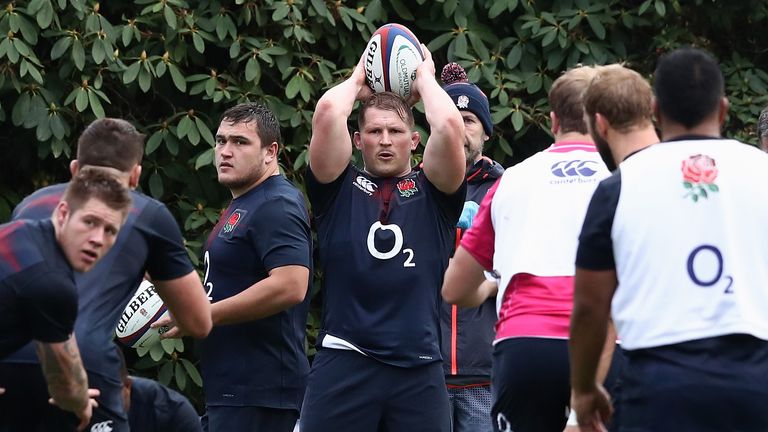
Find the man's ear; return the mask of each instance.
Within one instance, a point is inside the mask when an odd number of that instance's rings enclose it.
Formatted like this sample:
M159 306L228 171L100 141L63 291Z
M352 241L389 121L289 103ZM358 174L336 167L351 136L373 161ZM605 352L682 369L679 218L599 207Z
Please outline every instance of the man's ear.
M70 171L72 177L76 177L75 176L79 170L79 163L77 159L73 159L70 163L69 167Z
M595 113L595 131L601 138L606 139L607 137L608 130L611 126L609 121L600 113Z
M62 227L65 222L70 214L70 210L67 202L62 200L57 205L54 211L54 222L58 227Z
M129 181L129 185L128 185L130 189L134 189L138 187L139 182L142 170L142 166L138 164L133 167L133 168L130 173Z
M411 151L414 151L417 147L420 141L420 133L417 131L413 131L411 137Z
M361 150L361 135L359 131L357 131L353 133L353 142L357 150Z
M656 121L656 127L659 129L663 129L662 126L662 119L661 117L659 108L656 97L654 97L656 96L652 97L652 109L653 115Z
M718 111L718 117L719 125L722 127L726 119L728 113L729 107L729 101L727 97L723 96L719 102Z
M267 153L265 159L265 163L270 163L275 159L278 157L279 145L277 142L271 142L267 147Z
M559 124L559 120L557 116L554 111L550 111L549 115L551 120L551 125L550 129L553 135L557 135L558 132L560 127Z

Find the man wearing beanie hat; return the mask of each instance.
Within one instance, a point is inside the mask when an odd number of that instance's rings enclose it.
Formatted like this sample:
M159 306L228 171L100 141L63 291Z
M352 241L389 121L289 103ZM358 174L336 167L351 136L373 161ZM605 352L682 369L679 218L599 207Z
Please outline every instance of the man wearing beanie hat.
M489 299L477 308L459 308L455 305L443 303L441 314L442 352L446 379L451 407L453 432L476 431L492 431L490 379L492 343L496 318L495 300ZM457 238L469 227L481 201L489 189L505 170L501 165L482 154L484 144L494 132L487 97L475 84L468 82L464 69L455 62L444 66L441 76L445 90L462 115L465 127L464 147L466 159L467 198L457 228Z

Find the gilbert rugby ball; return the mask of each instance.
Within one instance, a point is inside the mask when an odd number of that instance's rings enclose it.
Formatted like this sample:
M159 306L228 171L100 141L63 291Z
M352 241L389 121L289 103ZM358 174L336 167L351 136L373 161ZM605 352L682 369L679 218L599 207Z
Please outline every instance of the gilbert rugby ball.
M123 344L135 348L152 346L160 341L160 331L150 328L150 325L162 317L167 316L168 312L160 296L156 293L154 285L147 280L143 280L135 293L126 306L115 329L117 339Z
M392 24L386 24L375 31L371 37L365 50L364 64L367 82L374 92L392 91L406 98L410 95L417 68L424 58L420 43L414 34L403 25Z

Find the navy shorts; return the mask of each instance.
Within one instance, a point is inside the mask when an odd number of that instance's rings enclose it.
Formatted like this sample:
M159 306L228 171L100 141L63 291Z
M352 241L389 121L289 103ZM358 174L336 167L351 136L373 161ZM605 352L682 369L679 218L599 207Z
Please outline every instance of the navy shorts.
M405 368L389 365L354 351L321 348L315 356L309 376L300 421L300 432L377 432L399 432L408 431L431 432L450 432L449 404L441 361L418 367Z
M563 432L570 409L570 369L568 345L568 339L558 339L521 337L503 340L495 345L493 354L492 387L493 404L491 414L496 431L533 432ZM614 398L619 392L617 386L622 360L621 350L617 346L605 386Z
M79 421L74 414L60 409L47 403L49 396L46 382L39 364L15 363L0 363L0 387L6 388L6 393L0 397L0 432L25 430L30 431L63 432L74 431ZM123 408L122 385L95 374L88 374L89 387L98 389L102 392L97 400L100 406L93 410L92 420L87 430L110 430L114 432L127 432L129 429L127 417Z
M748 335L728 335L649 349L626 351L626 365L622 378L623 385L620 403L622 412L619 422L619 431L626 432L664 431L718 431L761 432L768 430L768 342Z
M279 432L292 432L297 422L299 413L297 410L250 406L241 407L227 406L207 406L205 415L201 419L203 432L258 432L262 431Z

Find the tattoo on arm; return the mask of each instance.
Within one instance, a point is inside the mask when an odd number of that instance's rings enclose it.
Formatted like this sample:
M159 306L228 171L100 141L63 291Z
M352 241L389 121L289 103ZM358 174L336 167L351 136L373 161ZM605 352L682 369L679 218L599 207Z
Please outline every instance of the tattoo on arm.
M74 335L66 341L61 343L37 343L37 352L50 393L60 408L78 413L88 403L87 386L87 376L83 367Z

